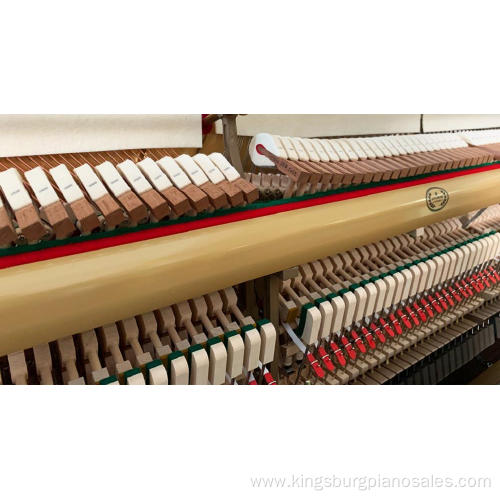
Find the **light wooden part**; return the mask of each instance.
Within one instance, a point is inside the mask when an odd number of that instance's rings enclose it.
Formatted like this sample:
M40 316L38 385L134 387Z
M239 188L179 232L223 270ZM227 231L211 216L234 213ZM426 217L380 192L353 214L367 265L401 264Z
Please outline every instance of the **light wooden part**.
M228 320L223 310L224 304L221 296L218 292L214 292L204 296L208 306L208 312L209 316L217 318L217 319L222 326L225 332L226 331L238 330L240 328L236 322Z
M110 376L107 368L102 366L98 353L98 340L95 330L91 330L80 334L80 338L85 361L89 361L90 369L90 376L91 382L95 384L104 379Z
M174 312L171 306L159 309L160 310L156 311L156 315L158 322L159 327L163 333L168 333L170 339L176 350L183 351L187 349L190 345L189 341L185 339L181 339L176 329L176 322Z
M242 326L249 325L254 323L253 319L249 316L245 317L241 311L238 306L238 298L235 289L232 287L227 287L219 292L223 302L224 309L232 314Z
M24 351L18 351L8 355L8 361L12 383L15 385L28 385L28 372L25 358Z
M132 347L134 365L142 367L152 360L151 354L144 352L139 340L139 328L135 318L128 318L118 322L118 326L122 339L123 345Z
M199 344L207 341L207 336L203 333L199 333L194 326L191 320L192 312L188 302L184 301L173 306L174 311L177 325L186 328L187 331L191 339L192 344Z
M45 343L33 347L36 368L39 379L41 385L53 385L52 368L52 359L49 344Z
M136 318L140 331L140 335L145 339L151 341L155 350L156 356L158 358L164 359L172 352L171 347L163 344L158 334L158 324L154 312L149 312L138 316Z
M80 379L76 364L76 352L73 337L69 336L58 340L57 343L60 359L66 373L66 383L70 383L76 381Z
M75 379L69 380L67 384L70 385L87 385L83 376L82 376Z
M128 360L124 360L120 347L120 336L116 324L112 323L99 328L100 333L102 334L104 347L105 351L112 355L114 365L113 368L115 373L118 375L132 369L132 365Z
M208 306L205 297L198 297L191 300L190 301L191 308L193 312L193 317L195 321L200 321L202 324L209 338L221 335L224 331L219 327L214 327L207 314L208 310Z

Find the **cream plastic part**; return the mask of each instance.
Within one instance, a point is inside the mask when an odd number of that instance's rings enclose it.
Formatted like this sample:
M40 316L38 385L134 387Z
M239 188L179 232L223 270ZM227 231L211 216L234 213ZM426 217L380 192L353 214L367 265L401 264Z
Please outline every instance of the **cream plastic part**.
M227 346L227 365L226 369L228 376L232 379L242 374L243 369L243 365L245 350L245 346L241 335L234 335L228 339Z
M225 380L226 369L227 363L227 354L226 349L223 343L219 342L210 346L209 357L209 368L208 381L213 385L220 385L224 384Z
M127 385L146 385L145 379L143 373L139 373L129 377L126 379Z
M280 136L272 136L274 137L275 145L278 151L278 156L283 158L287 158L287 152L284 147ZM296 155L295 151L293 154L294 157L288 159L295 159Z
M390 137L386 137L386 141L394 148L398 155L403 155L407 154L407 152L397 140L395 140L394 136L388 136Z
M84 197L84 195L82 191L75 181L73 177L68 169L64 164L61 164L49 170L49 172L52 177L57 185L63 196L68 203L72 203Z
M333 311L333 316L332 320L331 333L339 332L343 326L342 322L344 317L346 304L342 298L338 296L332 298L331 303Z
M416 293L421 293L425 290L430 270L429 266L424 262L425 263L419 263L416 268L419 268L421 272L421 278L416 290Z
M300 142L309 156L309 160L317 162L321 160L315 148L310 139L303 138L298 140L300 141Z
M212 162L219 168L229 182L236 180L241 177L238 172L221 153L215 152L208 155Z
M32 202L28 192L24 186L19 173L16 168L10 168L0 173L0 186L4 194L12 209L15 211L31 204Z
M350 145L347 140L343 139L337 139L338 143L343 149L347 155L350 161L351 160L358 160L359 158Z
M308 154L302 143L299 138L294 138L290 137L288 138L284 138L285 140L287 139L291 141L295 150L296 151L300 161L309 161L310 159Z
M185 172L191 180L196 186L200 186L208 182L209 180L202 170L198 165L190 156L184 154L175 158L175 160Z
M376 154L374 152L370 147L367 142L360 138L356 139L352 139L357 145L357 147L361 149L364 153L364 156L370 159L374 159L376 158Z
M250 372L255 369L259 366L259 360L261 344L261 339L259 334L256 329L251 329L253 330L246 331L244 341L245 348L244 355L244 360L243 365L246 371Z
M226 179L225 178L221 171L217 167L211 160L207 155L201 153L192 157L192 158L200 168L201 168L212 183L217 184Z
M169 178L172 183L178 188L181 189L192 183L184 171L172 157L166 156L156 162L158 165Z
M160 192L172 186L172 184L170 180L164 172L160 168L154 160L150 158L146 158L137 163L137 165L152 185Z
M404 284L401 297L401 300L406 300L409 296L413 277L409 269L405 269L401 271L401 274L404 280Z
M372 151L373 151L377 158L382 158L385 156L383 151L382 150L379 146L377 142L374 138L365 138L364 137L363 142L369 146Z
M201 349L196 351L191 354L190 375L190 385L207 385L208 381L209 367L209 359L205 349Z
M378 291L376 286L372 283L368 283L364 288L367 296L366 307L365 306L364 317L368 317L372 316L375 310L375 306L378 298Z
M330 144L341 161L349 161L349 156L348 156L343 148L336 139L329 139L331 140L327 140Z
M366 305L367 299L367 295L366 291L363 287L359 287L353 291L356 300L355 311L354 310L353 322L359 322L364 318L365 314Z
M395 290L393 299L393 303L396 304L400 302L401 302L402 298L403 291L405 284L405 278L402 274L401 272L398 272L393 275L393 277L395 281Z
M345 306L344 311L344 315L342 323L342 327L345 328L349 327L353 323L353 319L356 306L356 298L353 293L350 291L345 293L342 297Z
M433 283L433 286L436 286L441 280L441 278L445 264L444 260L440 256L436 256L433 260L435 261L436 265L436 271Z
M25 176L41 206L44 207L60 200L42 167L39 166L25 172Z
M182 356L171 361L170 368L170 380L172 385L189 385L189 367L185 358Z
M391 154L393 156L397 156L400 154L398 150L398 149L393 146L392 141L390 141L388 137L382 137L380 139L383 144Z
M387 286L387 291L386 296L384 302L384 308L389 308L395 303L396 281L393 276L388 276L383 279L383 280Z
M315 343L318 339L320 331L321 321L321 313L316 307L312 307L306 311L306 319L304 328L301 340L305 345L310 345Z
M87 163L78 167L73 170L74 174L79 178L85 189L89 195L93 200L97 200L106 195L109 194L106 188L93 169Z
M391 151L388 149L383 138L382 137L378 137L373 139L376 144L383 154L384 157L391 157L392 155Z
M101 164L96 166L95 168L106 185L113 194L118 197L127 192L131 191L131 189L111 162L107 161Z
M121 173L132 187L137 194L141 194L148 191L152 189L151 185L135 163L128 159L123 162L119 163L116 167Z
M429 270L427 278L427 283L426 281L424 289L428 289L432 288L436 272L437 267L436 262L434 259L429 259L429 260L425 262L427 263Z
M266 148L269 152L277 156L280 156L278 148L276 145L274 137L270 134L264 133L259 133L252 138L249 145L249 153L252 163L257 166L262 167L273 167L274 163L269 159L257 151L256 146L260 144Z
M275 137L277 144L281 144L281 147L285 154L284 158L295 161L299 160L299 156L293 145L293 144L289 137L283 137L277 136Z
M318 139L311 139L310 141L316 152L322 162L326 162L330 161L330 157L323 146L322 142Z
M154 367L149 370L149 385L168 385L168 377L166 369L163 365L159 365Z
M384 309L385 305L384 305L387 298L388 291L388 287L387 283L385 279L379 279L374 282L374 285L377 291L377 298L374 307L373 312L378 313Z
M333 309L332 304L326 301L320 303L318 307L321 315L321 321L319 333L319 338L322 339L327 337L330 335L331 331L333 316Z
M417 292L420 282L422 275L421 268L420 270L418 266L414 265L410 266L409 270L412 276L410 288L409 293L409 297L413 297Z
M367 155L365 151L355 139L345 139L345 141L351 148L359 159L367 159Z
M339 156L334 149L331 144L330 141L326 140L315 139L314 141L316 141L321 144L321 145L328 156L330 162L331 161L337 162L341 160Z
M393 143L399 144L400 148L401 147L405 154L411 154L416 152L416 151L410 143L402 136L392 136L391 138Z

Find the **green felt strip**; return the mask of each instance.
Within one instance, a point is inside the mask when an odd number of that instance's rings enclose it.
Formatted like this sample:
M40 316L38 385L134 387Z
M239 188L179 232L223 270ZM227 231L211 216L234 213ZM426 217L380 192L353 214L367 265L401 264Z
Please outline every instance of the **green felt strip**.
M99 385L108 385L118 381L117 377L115 376L109 376L99 381Z
M292 203L333 195L381 186L392 185L426 178L430 179L434 176L457 172L464 172L487 166L496 165L500 162L493 162L478 165L424 174L408 177L388 180L365 184L353 185L336 189L284 199L265 201L260 201L241 207L216 210L210 213L199 214L195 216L184 216L174 220L169 220L153 223L142 224L138 226L117 228L113 230L100 232L58 240L43 241L35 244L0 249L0 257L14 255L71 244L138 232L148 229L174 225L189 222L225 215Z
M307 311L313 307L314 307L314 303L308 303L304 305L303 305L301 309L299 322L296 333L299 338L302 336L306 321L307 315Z
M183 351L175 351L168 355L167 360L167 369L170 374L170 368L171 364L174 360L184 356L182 352Z
M187 353L188 355L188 360L187 358L188 364L188 366L191 367L192 354L200 350L203 350L203 346L200 344L197 344L190 346Z
M127 378L128 380L128 378L138 374L142 372L141 371L139 368L133 368L131 369L126 371L123 375L126 381Z
M227 347L229 338L234 337L232 336L238 335L238 332L233 330L232 331L226 332L224 335L224 343Z

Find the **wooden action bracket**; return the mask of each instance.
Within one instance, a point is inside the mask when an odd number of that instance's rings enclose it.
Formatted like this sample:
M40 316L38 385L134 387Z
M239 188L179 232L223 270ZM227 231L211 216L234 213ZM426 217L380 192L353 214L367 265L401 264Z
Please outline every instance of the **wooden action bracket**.
M479 217L486 209L487 208L482 208L475 212L474 215L469 218L468 216L464 216L460 219L462 223L462 227L463 229L467 229L471 223Z
M229 162L231 163L242 176L243 170L238 143L238 138L236 120L238 114L209 114L203 118L203 125L210 125L218 120L222 120L223 127L224 147L224 155Z
M292 268L268 275L262 278L264 282L263 313L264 317L270 320L277 332L276 338L275 355L270 370L273 377L279 385L280 381L280 371L279 367L283 366L282 361L282 354L280 344L280 310L279 299L280 285L284 280L293 278L298 275L298 267Z

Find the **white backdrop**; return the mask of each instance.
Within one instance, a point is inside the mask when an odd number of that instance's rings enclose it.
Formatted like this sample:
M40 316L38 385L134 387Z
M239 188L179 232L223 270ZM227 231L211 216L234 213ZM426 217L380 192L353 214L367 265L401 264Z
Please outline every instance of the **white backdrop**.
M165 147L202 147L201 115L183 115L179 114L165 115L77 115L69 114L67 115L0 115L0 156L16 156L74 152L86 152L123 149Z
M423 121L423 126L424 132L445 131L459 129L500 127L500 114L424 114Z
M301 137L320 137L346 135L379 134L385 134L401 132L418 132L420 128L420 115L416 114L250 114L237 117L238 134L244 136L252 136L260 132ZM221 134L222 130L220 122L217 122L217 132Z

